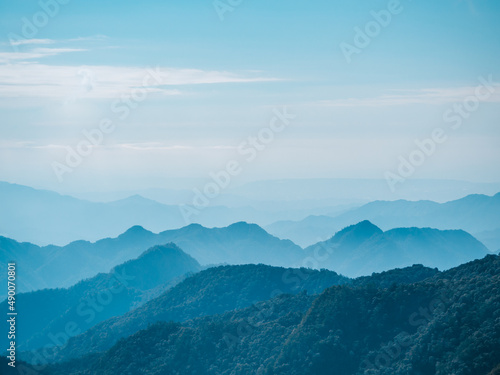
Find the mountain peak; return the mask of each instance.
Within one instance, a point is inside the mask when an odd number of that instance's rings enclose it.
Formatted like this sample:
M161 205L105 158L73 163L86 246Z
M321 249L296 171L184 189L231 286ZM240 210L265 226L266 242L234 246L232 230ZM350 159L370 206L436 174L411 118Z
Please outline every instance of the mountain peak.
M325 242L338 244L342 243L345 245L349 244L349 246L358 246L369 239L375 236L383 235L383 231L375 225L368 221L367 219L356 224L347 227L338 232L330 239Z
M147 261L160 261L165 260L170 262L174 259L178 260L182 258L186 262L190 263L194 268L192 269L199 267L199 263L193 258L174 243L171 242L163 245L156 245L143 252L138 258L129 261L123 264L135 263Z
M158 253L170 253L174 252L185 253L174 243L168 243L164 245L156 245L150 248L141 254L137 259L139 259L150 256L151 254Z
M136 226L133 226L120 235L119 237L123 237L138 236L147 234L151 234L153 233L147 230L143 227L139 225L134 225Z
M239 221L241 222L236 222L228 226L228 228L234 228L232 229L239 228L247 228L260 229L264 231L258 224L253 223L249 223L245 221Z
M228 228L241 228L250 226L253 224L250 224L244 221L238 221L240 222L236 222L228 226Z
M186 229L190 229L190 230L194 229L198 230L196 229L204 228L206 228L201 225L202 224L196 223L192 223L184 227Z
M200 266L196 260L186 253L173 243L168 243L164 245L157 245L150 248L141 254L138 258L130 260L114 268L111 272L120 273L126 270L125 274L130 275L134 279L130 281L130 285L139 289L144 290L150 289L160 285L167 281L186 273L199 270Z
M255 234L265 235L269 235L269 233L267 232L257 224L249 223L248 223L244 221L240 221L232 224L225 228L227 229L241 234L251 232Z
M347 227L336 233L334 237L340 236L344 236L348 234L353 235L357 237L368 238L374 235L378 234L382 234L384 232L380 228L375 225L368 220L364 220L358 223Z

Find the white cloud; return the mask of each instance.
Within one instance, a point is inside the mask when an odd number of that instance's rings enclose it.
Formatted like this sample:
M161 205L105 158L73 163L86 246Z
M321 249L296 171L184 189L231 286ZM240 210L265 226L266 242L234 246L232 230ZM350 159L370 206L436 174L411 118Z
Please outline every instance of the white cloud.
M133 143L127 142L94 146L99 149L105 149L109 150L120 149L125 150L146 152L151 151L174 151L197 150L232 150L237 148L235 146L225 145L204 145L200 146L199 144L169 144L161 142L137 142ZM42 141L28 141L6 140L0 140L0 149L26 149L49 150L66 150L68 146L65 144L43 143Z
M96 99L97 98L116 98L122 94L126 94L139 87L144 87L148 92L166 95L179 95L180 91L172 86L225 83L237 83L271 81L276 79L271 78L249 77L223 71L207 71L196 69L157 68L151 69L136 67L94 66L59 66L34 63L20 62L0 65L0 97L4 98L13 97L33 97L71 100L77 97ZM36 53L43 54L52 53L52 51L40 50ZM11 60L20 59L24 56L10 56ZM148 79L145 86L145 78L152 73L153 79ZM0 62L3 57L0 53Z
M126 143L118 144L113 147L115 147L132 150L137 151L143 151L160 150L164 151L181 150L190 150L194 148L190 146L178 145L167 145L157 142L145 142L143 143Z
M40 45L57 44L73 42L99 41L101 41L108 39L108 37L104 35L95 35L93 36L83 37L79 37L75 38L54 40L55 39L39 39L35 38L31 39L20 39L16 40L12 39L9 43L0 43L0 45L8 45L16 47L23 45Z
M277 79L259 77L257 72L247 72L245 76L225 71L208 71L196 69L169 68L165 67L150 69L138 67L108 66L104 65L86 66L50 65L41 63L37 60L66 53L87 51L87 49L75 48L51 48L37 47L28 51L0 52L0 98L18 98L23 97L53 99L70 102L78 98L100 99L107 98L115 98L121 95L130 93L137 88L145 88L147 92L165 95L179 95L180 91L172 86L226 83L240 83L273 81ZM17 41L17 45L26 44L34 45L108 39L102 35L88 37L81 37L59 41L48 39L30 39ZM151 71L154 79L147 78Z
M38 45L43 44L41 45L51 44L55 43L55 40L49 39L22 39L18 40L13 40L9 43L13 46L26 45Z
M120 143L113 146L107 146L111 147L127 149L138 151L155 151L159 150L162 151L185 150L201 149L210 150L232 150L237 148L235 146L227 145L187 145L174 145L166 144L159 142L143 142L141 143Z
M38 59L61 54L65 53L86 51L85 49L67 48L36 48L31 51L27 52L0 52L0 64L10 64L20 62L27 62L24 60L31 60Z
M461 102L467 97L475 94L476 87L458 87L456 88L434 88L414 90L392 90L395 94L363 98L352 98L328 100L324 100L317 103L319 105L331 107L370 107L393 106L416 104L444 104L457 102ZM496 83L492 86L496 89L491 96L484 100L487 102L500 102L500 84Z
M89 36L85 37L79 37L70 39L62 40L60 41L63 42L71 42L90 41L103 41L108 39L109 38L105 35L98 34L98 35Z

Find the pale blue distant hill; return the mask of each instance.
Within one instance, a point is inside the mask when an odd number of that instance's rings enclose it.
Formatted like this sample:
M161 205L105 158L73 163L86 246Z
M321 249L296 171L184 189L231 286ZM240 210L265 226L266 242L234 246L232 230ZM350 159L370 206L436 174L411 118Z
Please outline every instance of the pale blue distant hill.
M91 277L100 272L107 272L116 265L137 257L151 246L173 242L203 265L224 263L233 264L261 263L277 266L290 266L299 263L304 257L303 249L289 240L281 240L269 234L257 225L240 222L223 228L206 228L198 224L194 224L175 230L164 231L158 234L149 231L140 226L134 226L115 238L106 238L96 242L76 241L62 247L54 246L39 247L29 243L22 243L0 236L0 282L6 282L6 265L10 260L19 263L19 291L24 292L46 288L68 287L82 279ZM5 297L0 290L0 298Z
M355 277L369 275L373 272L380 272L395 268L400 268L410 266L414 264L421 264L425 266L445 270L475 259L480 259L489 253L487 248L480 242L468 233L461 230L442 230L427 228L398 228L385 231L366 220L337 232L331 239L313 245L305 249L306 253L317 261L316 267L330 269L349 277Z
M497 231L500 227L500 193L492 196L473 194L457 200L441 203L430 201L409 201L405 200L389 201L375 201L336 216L312 216L300 221L281 221L264 227L271 233L281 238L288 238L302 246L306 246L330 237L337 231L347 226L367 219L384 230L402 227L429 227L439 229L462 229L476 236L480 240L487 239L483 242L492 250L497 250L500 243Z

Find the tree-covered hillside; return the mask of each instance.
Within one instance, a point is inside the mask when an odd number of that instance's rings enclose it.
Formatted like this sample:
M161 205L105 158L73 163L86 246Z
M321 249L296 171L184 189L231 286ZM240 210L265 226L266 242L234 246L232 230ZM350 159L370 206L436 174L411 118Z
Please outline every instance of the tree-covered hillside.
M277 295L285 293L298 293L305 290L310 294L320 294L325 288L335 285L349 283L350 279L339 275L332 271L325 270L319 271L304 268L296 269L267 266L260 265L224 266L210 268L200 272L188 278L142 306L124 315L111 318L96 325L84 333L70 339L68 343L57 352L53 359L60 360L79 357L91 353L106 350L116 343L120 338L128 336L159 321L168 321L183 322L194 318L222 313L233 310L247 307L257 302L267 300Z
M379 375L386 374L437 375L454 374L461 375L496 374L500 361L500 257L491 255L415 283L394 283L386 288L377 287L365 281L359 286L348 284L333 286L314 299L304 293L293 296L280 296L241 310L179 323L159 322L120 341L104 353L46 368L44 375L109 375L119 373L125 375L148 374L304 374ZM409 271L415 273L413 266Z
M20 313L17 318L20 329L16 338L18 350L32 350L47 345L64 345L69 338L85 331L94 325L113 316L119 316L140 305L159 294L188 273L198 272L201 267L195 260L173 244L154 246L138 258L117 266L110 272L82 281L68 289L46 289L34 292L17 294L16 305ZM0 304L0 311L7 311L8 303L5 301ZM6 333L9 325L5 320L0 325Z

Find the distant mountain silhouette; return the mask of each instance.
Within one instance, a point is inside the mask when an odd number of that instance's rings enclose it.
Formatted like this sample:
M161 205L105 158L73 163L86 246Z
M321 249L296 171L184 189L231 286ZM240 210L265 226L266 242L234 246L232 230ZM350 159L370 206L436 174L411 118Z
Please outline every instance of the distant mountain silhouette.
M398 228L384 232L369 221L365 220L355 225L350 226L338 232L330 239L311 246L305 249L306 253L318 259L319 266L330 269L350 277L369 275L373 272L377 272L419 264L440 269L447 269L459 265L468 261L484 257L488 252L487 248L468 233L460 230L448 230L444 231L427 228Z
M211 227L216 226L226 226L239 220L253 221L265 218L272 222L275 215L247 207L230 208L222 206L206 207L193 216L185 217L178 205L166 205L139 195L135 195L109 203L93 202L59 194L50 191L34 189L29 187L0 181L0 206L2 210L0 217L0 235L22 241L26 241L39 245L55 244L61 246L77 240L97 241L102 238L116 236L134 225L140 225L152 231L157 232L167 229L179 228L195 222Z
M23 313L18 316L20 328L16 342L18 347L24 350L33 349L47 345L59 344L70 336L83 332L101 321L117 315L121 315L155 297L188 273L198 272L201 268L197 261L173 244L152 247L136 259L128 261L114 268L110 273L98 275L90 279L85 280L67 289L47 289L34 292L18 294L16 300L16 308ZM7 311L7 300L0 304L0 310ZM5 329L8 329L5 322L1 322Z
M282 240L270 235L257 225L240 222L225 228L207 228L195 224L176 230L170 230L156 234L135 225L116 238L106 238L93 243L85 241L77 241L63 247L52 246L40 247L27 243L20 243L0 236L0 255L2 262L0 266L0 282L7 279L5 269L8 261L17 260L20 265L19 291L24 292L46 288L68 287L83 279L93 276L99 272L107 272L116 265L137 257L151 246L173 242L202 264L232 264L261 263L275 265L290 266L300 262L305 256L302 249L288 240ZM5 291L0 291L0 298L5 298Z
M163 243L156 239L154 234L143 229L135 228L113 239L109 238L92 243L85 241L76 241L63 247L53 246L39 247L29 243L20 243L4 237L0 237L0 256L2 256L0 282L7 279L5 269L8 260L18 262L18 292L26 292L46 288L68 287L83 279L93 276L100 272L108 272L113 267L128 260L135 258L151 246ZM0 290L0 296L3 300L5 296Z
M500 295L497 290L500 280L500 256L489 256L412 283L395 283L387 288L378 287L366 277L364 285L334 285L316 297L301 293L293 295L283 295L234 311L229 311L223 314L197 318L181 323L168 321L168 317L119 341L107 351L49 367L42 371L42 375L67 375L88 374L105 375L142 373L147 374L175 373L182 374L254 374L277 375L331 374L354 375L460 374L464 375L497 374L500 358L498 347L500 336L497 319L500 313ZM95 340L109 341L110 332L106 331L99 336L95 331ZM73 344L72 349L74 354L85 352L85 346L79 348ZM415 273L413 267L396 273ZM251 279L247 279L246 286L251 289Z
M37 269L50 261L50 253L41 251L40 247L30 243L20 243L14 240L0 236L0 281L3 285L7 285L7 264L10 262L16 262L21 261L21 267L17 267L16 272L18 277L17 278L16 288L18 292L28 291L46 287L47 281L44 274L35 272ZM6 297L7 290L0 290L0 302ZM64 276L60 277L56 276L60 281L64 281Z
M333 233L347 226L367 219L384 230L403 227L428 227L445 230L450 229L462 229L476 236L481 241L483 237L480 232L498 230L500 226L500 193L493 196L473 194L460 199L443 203L438 203L430 201L408 201L404 200L390 201L374 201L334 217L326 216L311 216L301 221L280 221L265 227L270 233L282 238L289 239L302 246L306 246L331 237ZM500 244L496 235L495 244Z
M305 255L302 249L289 240L281 240L269 234L256 224L250 224L243 222L239 222L224 228L215 228L209 229L197 224L192 224L178 230L170 230L162 232L158 235L163 241L174 242L195 258L202 264L213 264L222 263L233 264L262 263L277 266L289 266L294 265L304 259Z
M0 204L2 211L0 218L0 234L7 237L44 245L49 244L65 245L72 241L84 239L93 241L110 236L115 236L136 224L141 224L155 230L161 230L178 227L185 225L177 207L163 205L153 201L134 197L111 203L99 203L82 200L48 191L30 188L25 186L0 182Z

